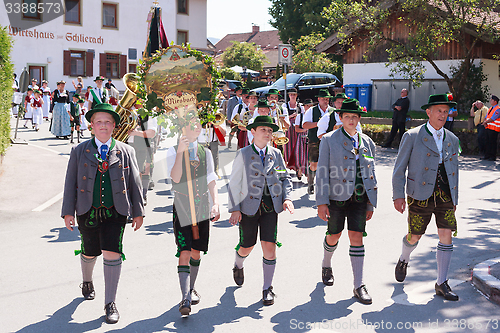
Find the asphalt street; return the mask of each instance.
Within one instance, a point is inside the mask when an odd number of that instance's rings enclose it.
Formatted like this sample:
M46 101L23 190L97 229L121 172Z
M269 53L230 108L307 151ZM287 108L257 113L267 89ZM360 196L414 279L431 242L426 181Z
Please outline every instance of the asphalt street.
M412 256L405 283L397 283L394 278L394 268L401 250L401 241L407 230L406 216L398 213L392 206L391 174L397 151L377 148L376 169L379 186L378 205L367 229L364 280L373 299L373 305L363 305L352 297L352 275L348 252L349 244L346 234L342 237L333 258L335 286L325 287L321 281L322 244L327 224L317 217L314 197L307 195L305 177L300 182L295 176L293 196L296 212L291 216L287 211L279 215L278 239L283 245L277 252L277 267L273 284L277 297L274 306L262 306L262 251L257 246L245 263L245 284L238 289L232 279L234 249L238 240L238 229L229 225L227 207L227 183L235 153L235 139L231 150L221 146L222 176L217 183L221 205L221 220L212 224L208 253L202 257L196 288L201 296L201 303L195 306L189 318L181 318L178 307L181 295L178 282L176 250L172 227L172 194L166 176L165 156L172 139L163 141L155 157L154 189L149 192L144 226L136 232L128 225L124 238L125 255L116 303L122 318L116 325L104 323L104 288L102 259L98 259L94 275L96 298L92 301L84 301L80 291L81 276L79 258L74 255L80 244L78 231L68 232L60 215L63 184L71 145L69 141L56 139L48 131L48 123L44 123L39 132L21 128L17 137L29 141L28 145L17 144L10 147L0 169L0 314L0 332L226 332L314 332L323 330L330 332L500 332L500 308L485 298L471 283L471 271L477 263L500 256L499 217L500 207L499 164L461 156L460 171L459 204L457 208L458 229L449 275L451 287L461 297L459 302L450 302L434 295L437 235L433 220Z

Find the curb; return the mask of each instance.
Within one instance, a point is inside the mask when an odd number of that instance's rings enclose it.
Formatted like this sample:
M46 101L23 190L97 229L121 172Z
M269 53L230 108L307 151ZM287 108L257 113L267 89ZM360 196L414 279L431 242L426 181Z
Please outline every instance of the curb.
M490 267L496 264L500 263L500 257L496 258L490 259L476 265L473 270L472 278L472 282L488 299L497 304L500 305L500 280L490 274Z

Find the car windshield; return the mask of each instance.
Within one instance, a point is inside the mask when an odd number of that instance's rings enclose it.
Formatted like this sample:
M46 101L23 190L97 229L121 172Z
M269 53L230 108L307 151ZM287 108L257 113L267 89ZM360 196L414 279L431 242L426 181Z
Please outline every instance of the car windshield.
M287 77L287 88L292 88L302 75L303 74L288 74ZM280 79L275 82L272 86L272 87L277 89L280 90L284 89L285 85L285 81L282 76Z

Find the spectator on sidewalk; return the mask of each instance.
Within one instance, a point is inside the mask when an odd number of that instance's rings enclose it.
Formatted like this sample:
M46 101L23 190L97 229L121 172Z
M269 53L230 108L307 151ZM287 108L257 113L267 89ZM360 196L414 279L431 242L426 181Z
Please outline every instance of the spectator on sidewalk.
M385 144L381 147L390 148L399 130L399 136L400 141L405 131L406 118L409 107L410 102L408 96L408 90L404 88L401 91L401 96L392 106L393 110L392 127L389 137Z
M477 134L478 146L479 150L481 154L485 154L486 140L486 130L483 124L482 124L486 118L488 113L488 109L483 102L478 100L472 104L470 111L470 116L474 118L474 125L476 126L478 135Z
M499 99L496 95L492 95L490 101L491 106L486 117L482 124L486 129L486 140L485 155L483 159L491 161L496 161L497 147L498 134L500 131L500 106L498 105Z

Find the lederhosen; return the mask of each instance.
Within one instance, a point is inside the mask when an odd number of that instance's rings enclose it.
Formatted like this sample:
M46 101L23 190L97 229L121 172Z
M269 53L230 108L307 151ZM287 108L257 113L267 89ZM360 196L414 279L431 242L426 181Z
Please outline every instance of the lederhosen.
M71 102L70 105L70 113L73 118L73 120L70 120L71 127L73 128L77 126L80 126L80 109L78 104L73 102Z
M363 182L359 159L356 159L355 182L353 195L347 201L338 201L330 200L329 209L330 216L328 220L328 227L327 234L331 235L340 233L344 228L345 221L347 217L348 230L353 231L362 232L364 237L366 234L365 230L366 222L366 214L368 201L368 197ZM354 149L357 156L359 153L359 146L361 142L361 136L358 132L358 147ZM351 138L342 127L341 132L350 139Z
M97 153L96 156L96 162L98 166L94 182L92 207L89 211L81 215L77 216L78 228L81 235L81 247L80 251L75 251L75 254L83 253L88 256L99 256L103 250L119 253L123 256L122 241L127 220L127 216L122 215L117 212L114 206L112 188L107 161L103 161ZM109 150L110 152L114 147L116 142L113 138ZM93 138L92 141L93 147L98 148Z
M177 252L176 256L179 256L181 251L191 251L191 249L205 252L208 251L210 210L209 203L209 191L207 181L207 169L206 152L204 147L198 143L197 152L199 161L190 161L191 166L190 168L193 187L194 200L196 211L195 213L199 231L199 239L193 240L191 211L189 201L185 159L182 157L182 175L179 183L172 182L172 188L174 192L173 217L173 226L177 248ZM177 146L175 148L177 152Z
M316 127L308 130L308 154L309 162L318 162L319 154L319 145L320 141L317 135L318 128ZM322 115L318 105L314 106L312 112L313 113L312 122L318 122L320 119Z
M408 205L408 236L411 237L411 234L420 235L424 234L433 214L435 215L436 224L438 228L445 229L450 229L454 231L454 237L457 233L457 227L456 218L447 175L443 161L438 166L434 189L432 194L427 200L416 200L409 196L407 197ZM432 134L429 130L426 125L424 125L427 132L432 138ZM446 135L444 131L443 142Z
M278 215L275 211L272 199L267 182L265 182L262 190L263 192L260 205L256 214L252 215L248 215L241 213L242 217L239 223L239 242L235 249L237 250L241 247L246 248L252 247L256 244L258 231L260 228L260 241L265 241L275 243L280 247L281 245L277 240L277 227ZM261 163L261 159L259 154L253 144L251 146L257 157L253 163ZM266 155L268 151L268 147L266 147ZM252 189L257 189L257 186Z

